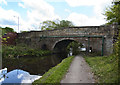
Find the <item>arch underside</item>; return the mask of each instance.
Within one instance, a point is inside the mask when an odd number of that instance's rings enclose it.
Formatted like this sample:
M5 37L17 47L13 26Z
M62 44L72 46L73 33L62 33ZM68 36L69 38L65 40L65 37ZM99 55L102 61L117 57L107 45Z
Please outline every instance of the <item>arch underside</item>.
M65 39L67 40L63 40L56 43L53 49L54 52L57 53L65 52L67 47L70 43L74 41L75 40Z

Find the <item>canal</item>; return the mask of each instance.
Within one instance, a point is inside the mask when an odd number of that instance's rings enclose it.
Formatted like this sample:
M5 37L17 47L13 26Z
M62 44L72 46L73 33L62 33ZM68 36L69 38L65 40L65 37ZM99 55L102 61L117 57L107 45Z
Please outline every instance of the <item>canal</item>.
M13 70L16 69L20 69L28 72L33 75L41 75L41 76L51 68L55 66L60 63L63 59L67 57L67 53L61 53L57 54L53 54L46 56L39 57L31 56L23 56L18 58L14 58L10 59L12 58L6 59L5 58L1 61L3 61L3 68L6 68L4 67L8 68L8 72Z

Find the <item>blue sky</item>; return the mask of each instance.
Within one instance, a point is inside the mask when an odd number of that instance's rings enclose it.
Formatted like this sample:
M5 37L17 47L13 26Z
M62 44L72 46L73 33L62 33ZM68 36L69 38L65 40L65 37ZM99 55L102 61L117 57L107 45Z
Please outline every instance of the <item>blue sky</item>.
M40 30L41 23L46 20L58 20L56 19L63 20L67 20L72 21L75 26L96 26L101 25L106 23L106 22L104 18L106 17L101 14L104 13L106 7L108 7L111 3L112 0L0 0L0 26L4 27L8 26L14 28L18 33L18 16L19 18L19 31L38 30Z

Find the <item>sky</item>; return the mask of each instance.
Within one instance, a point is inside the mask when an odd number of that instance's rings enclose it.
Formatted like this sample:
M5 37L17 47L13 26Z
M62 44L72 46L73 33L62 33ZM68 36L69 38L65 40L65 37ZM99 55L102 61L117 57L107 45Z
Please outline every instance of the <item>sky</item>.
M12 27L17 32L24 31L37 30L41 30L40 27L42 22L48 20L53 20L51 21L60 20L68 20L72 22L75 26L97 26L102 25L106 23L105 16L103 15L107 6L108 8L111 4L112 0L0 0L0 26L3 27ZM19 30L18 27L18 22L19 24Z

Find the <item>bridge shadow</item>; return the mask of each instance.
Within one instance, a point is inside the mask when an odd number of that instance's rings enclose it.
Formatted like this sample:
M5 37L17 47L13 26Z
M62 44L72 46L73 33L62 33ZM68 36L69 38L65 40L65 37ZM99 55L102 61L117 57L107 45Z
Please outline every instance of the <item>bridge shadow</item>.
M67 51L67 47L70 43L74 41L75 40L66 39L68 40L63 40L56 43L53 49L53 53L66 53Z

